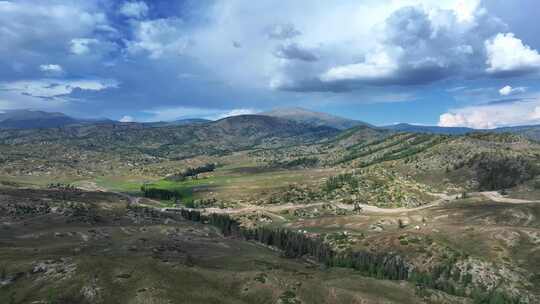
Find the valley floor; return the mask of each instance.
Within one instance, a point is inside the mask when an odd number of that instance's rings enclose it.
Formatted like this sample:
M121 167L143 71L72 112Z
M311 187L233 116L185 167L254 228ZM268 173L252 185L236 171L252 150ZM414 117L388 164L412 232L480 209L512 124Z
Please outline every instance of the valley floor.
M105 189L91 185L86 190L71 192L67 191L7 188L0 189L1 214L0 249L1 272L0 302L5 303L411 303L472 303L470 298L452 295L433 289L420 289L412 283L369 278L356 271L342 268L325 268L307 259L286 259L276 251L254 243L223 236L213 227L167 216L174 208L165 207L158 201L122 193L104 192ZM267 223L305 232L334 236L337 247L378 252L394 252L421 268L439 257L459 253L462 270L471 269L478 284L504 284L506 292L528 297L533 304L538 295L538 278L530 275L540 272L540 205L536 202L508 199L492 193L472 193L466 198L442 195L434 203L411 209L385 209L364 205L353 214L351 208L338 203L288 204L262 206L243 204L234 209L208 208L202 212L226 213L240 219ZM128 208L134 205L150 206L158 211L158 215L137 214ZM314 210L342 208L350 213L321 215ZM38 206L49 206L46 212Z

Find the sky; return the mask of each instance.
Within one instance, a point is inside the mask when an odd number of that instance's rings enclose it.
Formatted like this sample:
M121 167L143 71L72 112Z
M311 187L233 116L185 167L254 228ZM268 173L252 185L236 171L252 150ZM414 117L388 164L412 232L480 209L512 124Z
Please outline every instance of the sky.
M63 112L73 116L87 118L110 118L125 121L165 121L197 117L215 119L233 115L249 114L282 107L302 107L381 125L403 122L418 124L487 128L540 123L540 20L537 16L540 6L537 0L336 0L258 1L238 0L8 0L0 1L0 110L29 109Z

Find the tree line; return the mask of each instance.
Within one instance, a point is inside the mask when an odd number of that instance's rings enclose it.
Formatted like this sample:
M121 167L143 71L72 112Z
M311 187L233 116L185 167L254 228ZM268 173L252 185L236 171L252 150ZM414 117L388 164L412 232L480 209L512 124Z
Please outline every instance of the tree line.
M294 168L308 168L317 166L319 164L319 160L318 158L310 157L302 157L300 158L295 159L288 161L275 161L270 164L270 167L283 168L287 169Z
M512 156L504 156L491 153L480 153L469 161L469 166L474 169L480 190L499 190L507 188L511 188L524 182L532 179L538 175L539 171L532 161L521 156L514 157Z
M141 186L141 191L144 197L149 198L163 200L173 200L177 201L181 199L182 195L178 190L170 190L150 187L145 185Z
M337 252L321 238L307 235L304 233L282 228L274 228L263 226L252 228L246 228L240 225L240 223L226 214L215 214L206 215L196 210L182 209L180 212L183 218L193 221L207 223L218 228L224 236L232 236L254 241L280 249L285 257L292 258L296 258L304 256L309 256L315 259L319 262L330 267L346 267L356 269L369 276L376 277L381 279L400 280L405 280L409 278L409 274L412 270L410 266L399 256L374 253L365 251L359 252Z
M337 189L341 189L344 185L348 184L352 189L358 188L359 184L359 180L352 174L350 173L346 173L344 174L340 174L336 176L329 177L325 183L323 187L323 191L329 193Z
M191 167L179 173L167 177L167 180L176 181L182 181L189 177L195 177L199 174L209 172L213 172L216 168L216 164L213 163L209 163L202 166L191 168Z

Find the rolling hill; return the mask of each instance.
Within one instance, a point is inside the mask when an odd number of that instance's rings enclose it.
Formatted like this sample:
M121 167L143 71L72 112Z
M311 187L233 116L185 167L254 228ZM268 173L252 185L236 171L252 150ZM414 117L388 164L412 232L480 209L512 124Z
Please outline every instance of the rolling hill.
M540 125L532 125L528 126L521 126L507 127L499 128L494 131L498 132L505 132L517 134L521 135L535 141L540 141Z

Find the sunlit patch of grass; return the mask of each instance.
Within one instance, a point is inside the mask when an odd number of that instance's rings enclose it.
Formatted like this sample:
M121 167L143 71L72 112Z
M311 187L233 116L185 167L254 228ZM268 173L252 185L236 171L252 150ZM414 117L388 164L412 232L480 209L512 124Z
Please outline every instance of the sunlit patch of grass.
M178 192L181 196L181 200L184 202L188 202L193 201L194 197L194 192L193 190L197 187L202 187L214 184L223 180L223 178L207 177L209 178L193 179L188 179L184 181L172 181L163 179L151 183L147 183L146 186L152 188L161 189ZM143 185L140 183L139 188Z
M219 200L234 201L259 196L261 192L272 192L294 183L316 183L322 178L333 174L333 172L317 170L270 170L264 167L250 166L243 164L240 168L233 166L219 167L213 172L202 174L197 178L191 178L181 181L172 181L163 177L159 179L141 176L114 176L100 177L93 180L99 187L112 191L127 193L134 195L141 195L141 187L145 184L150 187L179 192L182 196L182 202L187 202L196 199L206 199L215 198ZM171 202L164 202L168 206Z
M132 193L140 192L140 186L146 182L151 182L151 180L146 180L142 178L124 177L101 177L95 179L96 184L100 187L113 191Z

